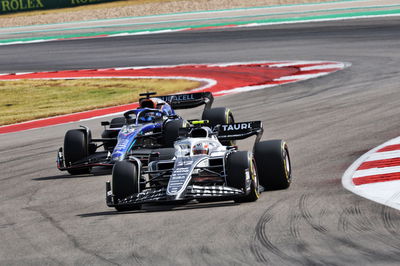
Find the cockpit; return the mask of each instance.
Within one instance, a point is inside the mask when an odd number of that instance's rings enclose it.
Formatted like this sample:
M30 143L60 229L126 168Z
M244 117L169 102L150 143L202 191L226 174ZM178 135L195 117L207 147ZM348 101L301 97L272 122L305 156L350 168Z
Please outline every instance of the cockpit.
M164 114L161 110L153 109L149 109L145 108L147 109L137 109L128 111L124 113L124 116L129 124L137 124L135 125L146 123L162 123L164 119Z

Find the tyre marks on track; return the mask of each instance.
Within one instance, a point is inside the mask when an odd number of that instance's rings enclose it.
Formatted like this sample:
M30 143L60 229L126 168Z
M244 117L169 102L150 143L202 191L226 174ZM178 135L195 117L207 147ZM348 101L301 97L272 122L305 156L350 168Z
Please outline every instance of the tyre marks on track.
M304 194L300 197L299 202L299 208L302 218L316 231L322 233L326 233L328 232L327 228L326 228L319 223L314 222L314 219L309 209L307 201L308 201L309 197L309 195L308 194ZM320 213L320 215L326 213L326 209L322 209Z
M116 263L82 246L76 238L66 230L64 229L62 225L46 212L43 208L35 207L28 207L24 209L26 209L37 213L47 221L49 225L54 228L62 234L73 246L73 247L82 252L90 256L92 256L96 258L98 262L105 263L109 265L120 265Z
M341 206L335 203L333 194L331 205L318 205L318 199L323 196L317 192L311 192L297 197L293 195L283 201L270 205L259 219L253 233L253 242L250 250L258 263L272 265L282 264L297 265L336 265L337 258L335 254L341 257L340 261L346 261L350 264L357 263L357 259L363 257L362 261L373 261L384 263L396 260L400 255L400 238L396 231L400 219L400 215L393 210L384 206L377 205L371 210L365 201L359 200L352 206ZM325 221L327 217L331 220L329 224ZM387 232L391 235L388 239Z
M344 209L340 215L339 221L340 221L338 229L340 230L340 234L332 236L336 238L338 244L349 249L352 253L350 254L358 254L358 259L363 256L362 260L373 261L376 263L386 263L398 260L400 253L399 247L400 245L400 240L395 236L388 237L387 231L391 229L393 221L399 221L400 215L393 215L395 212L391 209L385 206L376 205L371 214L369 213L370 209L363 206L366 203L360 199L355 201L355 205ZM353 259L348 258L356 264L357 257ZM359 241L362 237L363 241Z
M385 229L389 234L391 241L386 243L392 247L392 248L399 249L400 245L400 235L398 229L398 225L395 225L399 223L400 217L399 215L393 215L393 211L392 208L386 206L382 206L381 211L381 216L383 224ZM383 236L387 237L387 233Z
M288 255L279 247L275 244L273 238L270 234L274 232L273 226L274 222L274 214L281 204L277 202L268 208L266 210L260 218L255 228L255 232L251 246L251 250L257 261L264 264L268 264L273 263L272 259L270 255L274 255L274 256L284 260L284 261L288 261L294 264L299 262L298 260L294 259Z

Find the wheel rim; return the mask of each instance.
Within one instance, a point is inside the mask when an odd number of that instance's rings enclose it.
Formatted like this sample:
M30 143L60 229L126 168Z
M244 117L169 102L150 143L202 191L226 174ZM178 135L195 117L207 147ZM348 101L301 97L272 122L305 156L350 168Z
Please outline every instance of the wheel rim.
M286 176L289 181L291 178L291 164L288 150L287 149L286 144L283 150L284 164Z
M254 187L257 198L259 197L259 181L257 173L255 161L254 156L251 160L251 168L250 166L251 175L252 175L255 188Z

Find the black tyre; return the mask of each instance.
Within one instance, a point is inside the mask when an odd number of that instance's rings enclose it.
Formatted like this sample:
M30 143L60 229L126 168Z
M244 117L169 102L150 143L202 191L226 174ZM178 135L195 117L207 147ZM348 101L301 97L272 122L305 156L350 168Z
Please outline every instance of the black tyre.
M126 120L125 117L115 117L117 118L113 118L110 122L110 128L120 128L124 125L126 124Z
M240 152L235 152L229 155L227 159L226 172L227 170L227 185L245 191L246 195L243 197L236 199L235 198L235 202L251 202L256 201L259 197L259 185L255 163L253 156L251 152L243 151L238 151Z
M114 164L112 172L112 191L115 197L119 200L121 200L136 193L140 193L140 185L139 174L137 168L135 164L128 161L119 161ZM119 206L115 207L117 211L125 211L129 210L140 209L140 205L138 206Z
M126 121L125 117L115 117L117 118L113 118L110 122L110 128L121 128L125 123L126 125ZM119 132L119 130L104 130L101 136L103 137L101 138L115 138L118 136ZM104 150L112 152L117 143L116 139L115 141L110 141L104 142Z
M115 130L104 130L101 136L103 137L101 138L116 138L118 135L119 131ZM110 141L105 141L103 146L105 151L109 151L112 152L117 143L117 141L116 140L112 140Z
M168 147L173 147L174 143L177 139L179 135L179 128L185 127L186 125L186 121L179 119L175 120L167 121L165 125L164 126L164 146L170 148Z
M291 183L292 175L290 158L287 144L282 140L271 140L269 141L263 141L255 144L254 151L258 172L260 183L266 190L274 190L285 189L289 187Z
M216 125L223 124L230 124L234 123L234 118L232 113L230 109L223 107L216 107L218 108L205 109L202 115L202 120L209 120L212 127L215 127ZM235 145L235 141L221 141L222 144L226 146L231 146Z
M89 152L89 148L90 136L87 135L85 130L77 129L67 131L64 140L64 157L67 167L76 162L84 159L88 156ZM71 175L88 174L91 170L90 166L86 168L72 169L67 170Z
M174 158L175 154L175 149L173 148L161 148L153 151L152 154L149 159L149 163L153 161L165 160L169 160ZM153 154L157 154L157 156L153 156Z

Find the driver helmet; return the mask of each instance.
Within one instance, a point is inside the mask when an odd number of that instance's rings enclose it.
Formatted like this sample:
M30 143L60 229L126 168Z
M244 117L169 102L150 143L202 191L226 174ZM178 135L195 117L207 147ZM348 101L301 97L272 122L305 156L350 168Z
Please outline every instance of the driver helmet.
M145 113L139 117L139 120L142 122L149 122L153 121L156 117L155 113L153 112L147 112Z
M198 143L194 145L192 149L193 155L208 154L209 152L209 145L206 143Z

